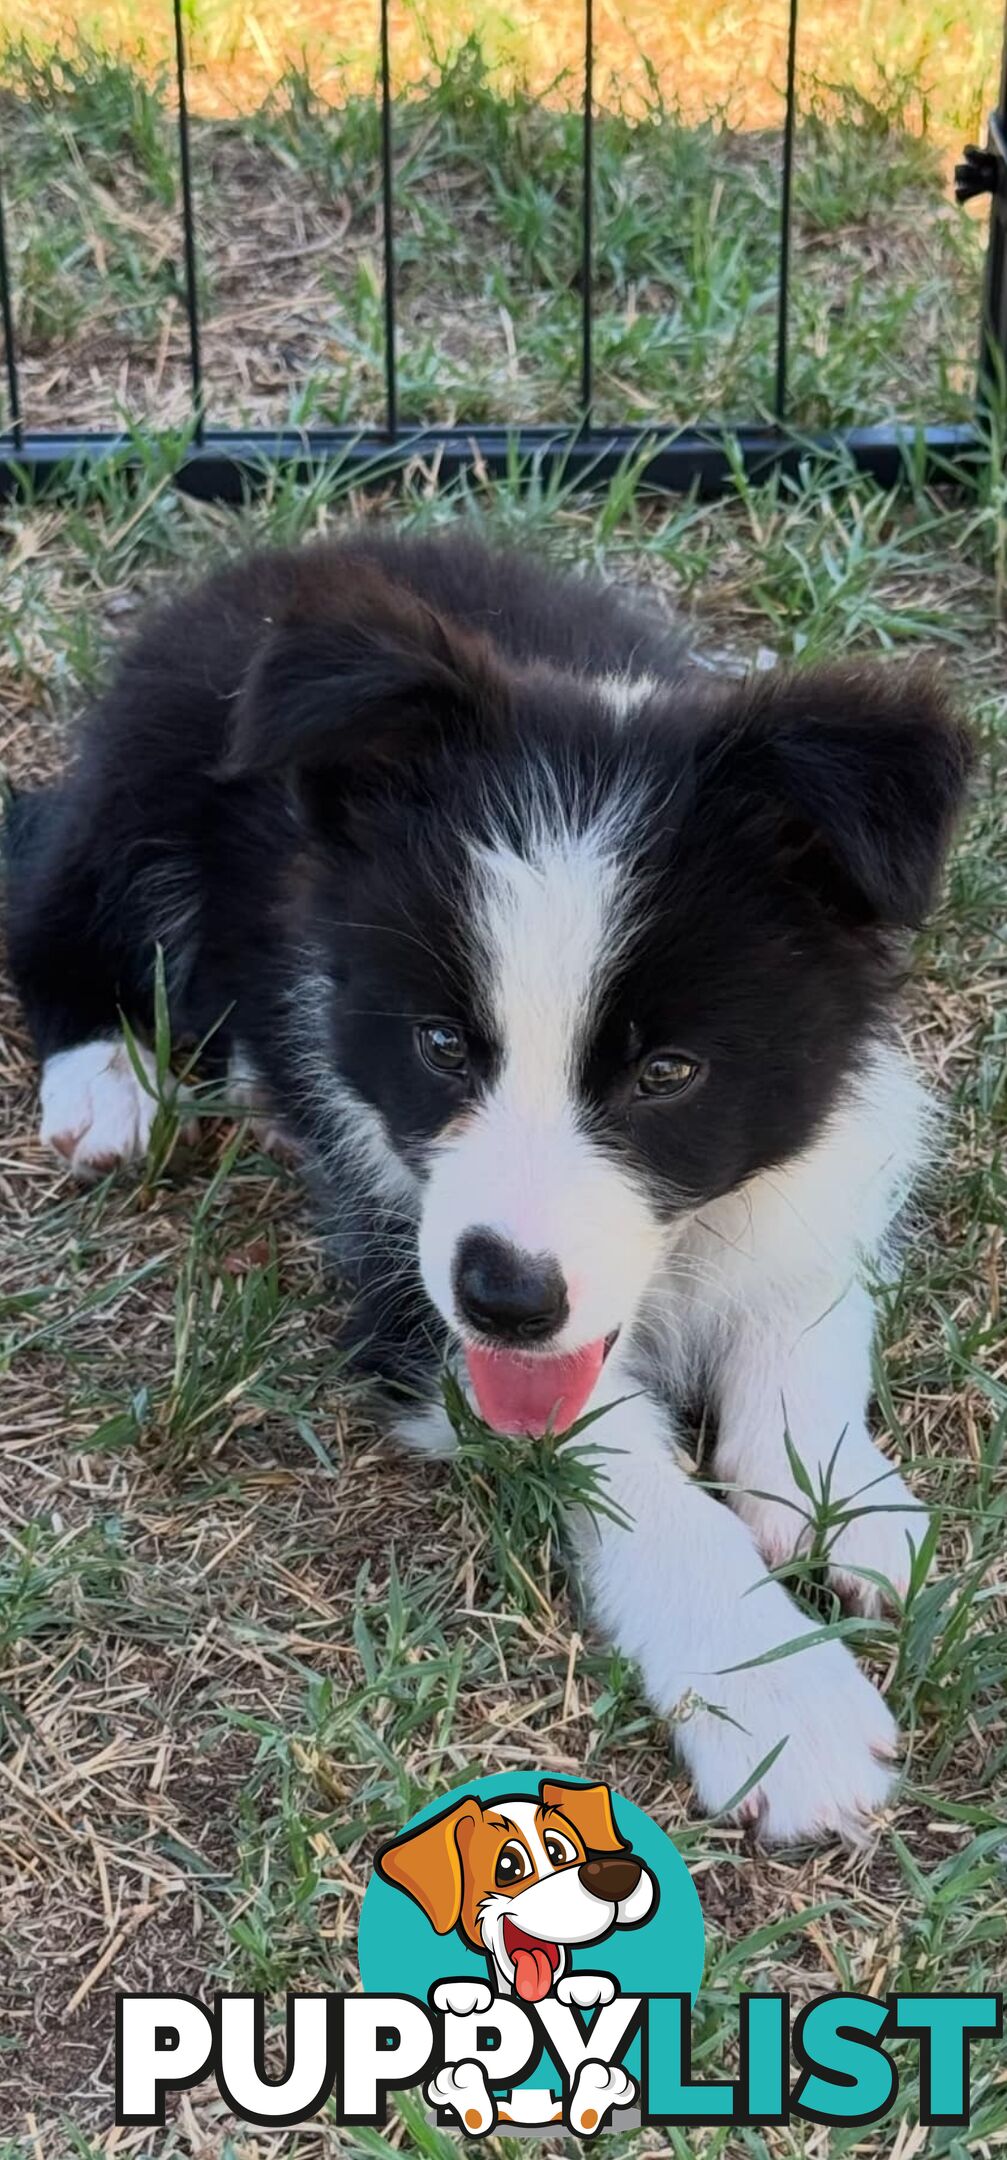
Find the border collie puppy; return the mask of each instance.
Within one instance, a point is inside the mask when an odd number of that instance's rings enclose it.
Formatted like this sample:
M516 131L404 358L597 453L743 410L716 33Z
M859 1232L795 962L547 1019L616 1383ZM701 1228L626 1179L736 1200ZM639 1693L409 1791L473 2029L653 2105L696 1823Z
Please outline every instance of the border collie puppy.
M536 1436L611 1404L594 1431L617 1516L572 1524L592 1609L669 1720L703 1805L722 1810L755 1777L741 1810L774 1840L857 1833L890 1791L897 1731L884 1701L839 1641L824 1642L768 1573L808 1540L812 1510L794 1460L841 1511L827 1555L830 1582L862 1612L903 1589L926 1518L868 1433L872 1311L862 1272L878 1254L925 1146L926 1106L892 1029L908 937L930 905L969 765L968 739L919 673L812 671L716 685L689 670L676 632L618 594L457 537L414 543L368 536L249 560L154 614L87 722L77 763L63 780L14 806L10 899L13 967L42 1061L41 1136L83 1177L143 1154L154 1106L130 1067L118 1016L149 1027L154 949L164 950L175 1036L213 1039L305 1158L335 1263L355 1288L350 1345L384 1390L395 1431L433 1452L451 1446L438 1380L447 1353L491 1427ZM701 1396L716 1427L714 1473L728 1504L692 1476L676 1441L676 1415Z

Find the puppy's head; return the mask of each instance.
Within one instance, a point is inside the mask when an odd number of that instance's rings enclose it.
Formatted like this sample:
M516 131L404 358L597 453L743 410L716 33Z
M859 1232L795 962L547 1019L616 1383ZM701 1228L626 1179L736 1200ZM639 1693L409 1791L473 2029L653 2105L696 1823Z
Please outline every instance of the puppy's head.
M541 2000L565 1969L571 1947L600 1941L617 1925L637 1925L654 1910L658 1893L653 1878L618 1834L606 1785L570 1786L543 1779L537 1799L518 1795L487 1804L470 1795L450 1810L382 1848L376 1863L380 1874L415 1900L439 1935L457 1929L466 1943L489 1954L502 1980L526 2000Z
M904 934L921 922L931 901L969 765L968 740L925 675L886 670L770 676L720 695L653 687L630 720L606 702L604 686L540 669L508 669L484 643L394 590L370 571L324 617L280 626L260 656L239 712L232 771L289 771L305 834L300 894L317 985L307 1063L338 1078L332 1099L355 1105L358 1137L379 1182L417 1217L421 1272L431 1299L463 1344L482 1413L504 1431L565 1429L586 1406L615 1335L638 1315L660 1256L698 1208L807 1147L875 1038L903 960Z

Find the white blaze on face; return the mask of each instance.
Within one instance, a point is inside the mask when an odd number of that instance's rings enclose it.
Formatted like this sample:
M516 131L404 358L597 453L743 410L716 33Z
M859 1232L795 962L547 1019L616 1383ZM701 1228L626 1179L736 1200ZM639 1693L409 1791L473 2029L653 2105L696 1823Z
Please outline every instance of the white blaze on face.
M505 844L472 846L474 971L492 1036L501 1047L501 1066L490 1095L439 1150L430 1175L421 1227L420 1258L427 1289L449 1322L455 1323L451 1271L458 1240L470 1228L484 1227L525 1252L553 1256L566 1281L571 1318L555 1346L571 1350L609 1334L631 1317L660 1255L660 1227L632 1176L591 1139L578 1097L578 1070L607 982L621 954L639 897L619 848L640 809L626 792L588 823L565 822L547 806L530 819L521 851Z

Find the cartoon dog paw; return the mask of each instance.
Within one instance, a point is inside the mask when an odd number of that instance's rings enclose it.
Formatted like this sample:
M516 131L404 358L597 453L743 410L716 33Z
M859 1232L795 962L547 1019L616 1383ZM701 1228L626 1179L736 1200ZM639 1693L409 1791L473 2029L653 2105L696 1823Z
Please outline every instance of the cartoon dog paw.
M628 2106L635 2099L637 2090L635 2082L622 2068L594 2060L587 2060L581 2065L572 2092L569 2111L569 2126L576 2134L590 2136L598 2131L612 2108Z
M428 2104L451 2111L455 2114L462 2129L470 2135L484 2135L495 2126L496 2110L482 2066L473 2059L445 2066L427 2084L424 2089ZM474 1983L468 1987L469 1996L478 1984Z
M608 2004L614 1999L616 1991L614 1982L609 1975L574 1972L557 1981L555 1992L556 1997L564 2005L581 2009L592 2009Z
M461 2016L479 2015L489 2011L494 1998L490 1986L484 1981L465 1978L445 1981L437 1984L433 1989L431 1999L434 2009L439 2012Z

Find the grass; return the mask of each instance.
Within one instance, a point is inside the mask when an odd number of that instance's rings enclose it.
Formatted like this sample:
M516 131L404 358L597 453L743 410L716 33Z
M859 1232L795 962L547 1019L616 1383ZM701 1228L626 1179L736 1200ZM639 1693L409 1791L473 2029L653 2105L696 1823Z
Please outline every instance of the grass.
M0 91L29 418L46 426L132 414L139 475L114 458L55 497L0 507L0 751L15 782L51 771L142 600L259 540L294 543L363 515L431 529L452 521L649 588L687 616L696 648L722 668L923 650L951 674L984 739L984 761L938 917L921 941L906 1030L949 1115L946 1152L878 1296L877 1431L935 1512L938 1574L919 1567L902 1615L857 1632L910 1742L901 1797L873 1852L754 1853L737 1831L699 1819L629 1666L583 1627L559 1534L564 1506L597 1503L590 1430L571 1449L503 1444L455 1405L462 1450L451 1467L398 1458L379 1442L340 1363L338 1286L323 1281L297 1183L201 1095L193 1141L167 1087L169 1014L159 1015L156 1142L144 1176L75 1192L33 1140L35 1073L14 1001L0 1007L0 1367L0 1860L9 2005L0 2039L0 2160L110 2153L109 2046L115 1988L353 1985L356 1916L375 1844L421 1803L472 1772L533 1767L605 1776L671 1828L696 1872L710 1953L695 2053L698 2074L724 2067L739 1987L818 1991L995 1986L1004 1931L1007 1626L1003 1570L1007 1412L1001 1269L1007 1224L1003 870L1007 563L1006 396L988 420L988 454L964 491L927 486L910 453L900 489L878 490L838 455L754 487L739 466L723 503L654 499L633 464L591 499L530 466L444 488L425 470L364 502L338 469L276 474L237 512L179 497L170 482L185 441L184 344L171 114L159 24L141 51L130 5L56 43L52 13L11 3ZM795 410L804 422L959 412L970 382L980 229L946 204L946 151L956 128L973 134L996 29L894 0L874 38L843 7L805 16L793 332ZM575 411L578 229L572 19L558 14L551 40L516 7L513 26L485 10L478 38L431 18L398 25L410 93L397 117L405 410L493 416ZM345 11L346 69L291 48L264 56L229 0L201 1L195 25L194 105L209 378L216 417L352 418L379 407L382 368L378 150L363 15ZM755 25L748 87L710 97L711 54L727 18L711 6L708 51L661 16L649 66L622 45L596 130L600 409L657 422L764 404L771 375L779 103ZM234 2132L208 2088L188 2095L158 2154L293 2160L292 2138ZM297 2154L449 2157L455 2147L407 2100L387 2135L320 2126L297 2138ZM841 1626L817 1565L839 1523L827 1484L804 1495L817 1535L794 1584L827 1628ZM974 2142L1007 2145L1007 2105L990 2050L977 2049ZM618 2141L620 2154L736 2154L712 2131ZM938 2127L918 2143L908 2066L896 2150L959 2157L965 2144ZM743 2137L752 2160L813 2160L817 2134Z
M579 62L560 57L545 79L531 32L502 41L491 15L470 26L456 8L448 24L408 13L395 28L405 67L395 119L400 404L403 420L574 419L580 402L581 128ZM117 426L126 418L181 425L189 414L188 352L171 70L153 26L123 25L120 44L82 26L59 41L14 8L0 46L0 103L24 416L30 427ZM372 76L317 35L225 103L199 92L227 78L228 51L205 7L195 9L192 146L207 407L211 421L265 425L381 421L384 405L380 126ZM845 8L828 34L813 18L804 35L796 149L791 320L793 420L809 429L900 417L961 418L972 395L984 224L949 201L950 162L971 106L947 61L958 19L932 18L929 36L907 47L896 18L877 30L874 62L847 80L835 68L854 65ZM738 105L710 70L705 100L673 50L607 72L602 59L616 32L601 26L593 182L596 412L600 420L684 423L715 414L742 421L771 411L774 387L782 109L779 70L765 110ZM993 100L995 39L978 32L968 61L979 99ZM572 10L558 8L558 51Z
M534 1765L607 1776L674 1830L697 1876L711 1943L696 2063L713 2071L727 2059L737 1987L990 1987L1005 1920L1002 1865L1007 1647L1002 1569L1007 1401L999 1273L1005 1228L1002 822L1003 487L995 454L968 494L924 488L910 468L900 492L882 492L834 459L755 489L742 477L719 505L649 499L629 472L594 499L531 475L440 490L419 474L399 496L357 501L341 474L278 475L238 513L186 501L167 485L177 445L150 449L139 483L114 466L55 500L6 507L1 690L14 778L58 762L81 690L98 677L142 596L260 538L295 541L360 513L432 529L454 518L650 586L689 614L697 646L727 666L848 651L927 650L952 673L980 725L988 752L941 914L923 942L908 1024L920 1060L952 1108L948 1151L893 1275L879 1286L878 1428L935 1510L939 1573L919 1569L902 1615L857 1631L910 1740L908 1772L892 1819L871 1855L751 1853L737 1831L698 1819L630 1668L582 1628L557 1526L565 1503L594 1499L590 1431L569 1451L508 1446L465 1417L456 1466L398 1460L377 1442L339 1366L337 1293L322 1281L297 1187L240 1129L202 1114L194 1146L167 1098L163 1141L145 1177L75 1194L32 1141L34 1080L22 1023L8 1005L2 1051L9 1133L3 1151L5 1420L1 1448L0 1700L9 1725L0 1767L0 1864L13 1869L7 1934L16 1988L0 2075L3 2160L36 2128L43 2152L104 2152L112 1989L352 1984L355 1917L373 1847L427 1797L477 1771ZM282 2136L230 2145L210 2092L191 2095L162 2149L292 2155ZM1003 2090L978 2049L978 2123L995 2151L1007 2136ZM298 2151L392 2153L391 2139L320 2126ZM407 2152L432 2153L431 2132L407 2103L394 2137ZM845 1626L819 1588L813 1551L797 1584L827 1627ZM836 1530L828 1489L806 1495L822 1547ZM776 2135L773 2153L810 2153L797 2129ZM957 2153L953 2132L930 2131L927 2152ZM912 2122L913 2084L907 2072L898 2108ZM690 2150L721 2151L713 2130Z

